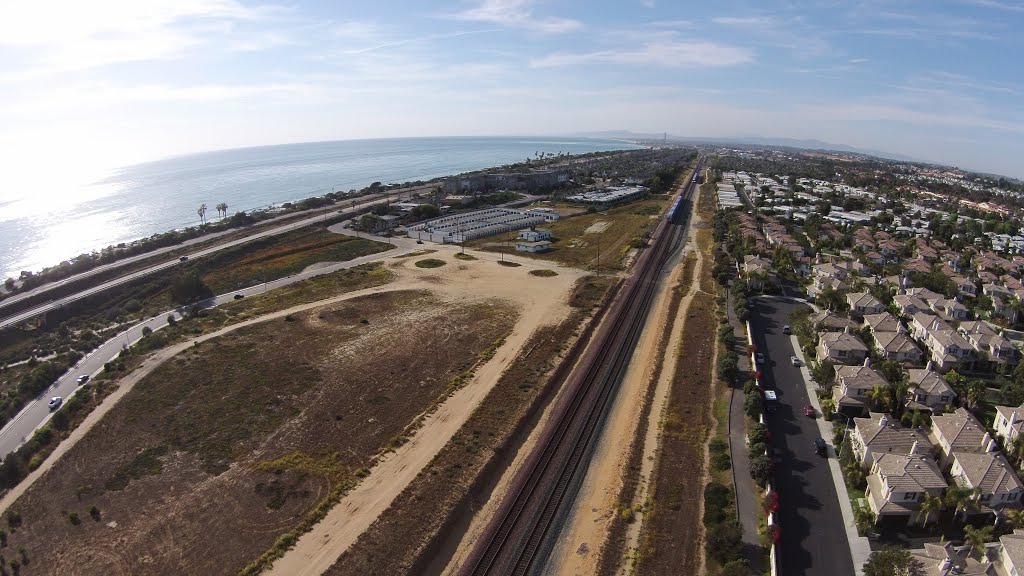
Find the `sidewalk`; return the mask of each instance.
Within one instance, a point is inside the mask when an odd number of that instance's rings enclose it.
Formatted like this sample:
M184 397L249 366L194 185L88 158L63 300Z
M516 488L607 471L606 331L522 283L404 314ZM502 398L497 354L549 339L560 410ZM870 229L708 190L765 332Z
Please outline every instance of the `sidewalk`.
M742 540L744 548L744 556L757 573L761 572L763 555L758 531L763 512L761 508L761 494L750 475L750 464L746 441L744 402L744 394L740 383L736 383L732 388L729 407L729 442L732 461L732 471L737 513L743 531ZM738 367L741 374L750 372L750 358L747 352L747 333L743 324L734 314L732 295L730 290L727 302L729 321L736 339L735 350L738 356Z

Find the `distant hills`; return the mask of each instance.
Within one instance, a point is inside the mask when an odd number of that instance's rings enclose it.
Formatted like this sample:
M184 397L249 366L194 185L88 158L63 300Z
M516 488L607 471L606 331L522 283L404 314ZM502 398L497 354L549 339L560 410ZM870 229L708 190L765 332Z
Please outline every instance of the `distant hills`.
M882 151L858 148L841 144L835 144L813 139L776 138L755 136L740 138L700 137L682 137L670 134L666 138L674 142L681 142L694 144L737 145L770 146L795 148L810 150L841 152L859 154L900 161L921 163L925 161L904 155ZM664 133L639 133L626 130L605 131L578 133L578 136L595 138L641 140L660 140L664 137Z

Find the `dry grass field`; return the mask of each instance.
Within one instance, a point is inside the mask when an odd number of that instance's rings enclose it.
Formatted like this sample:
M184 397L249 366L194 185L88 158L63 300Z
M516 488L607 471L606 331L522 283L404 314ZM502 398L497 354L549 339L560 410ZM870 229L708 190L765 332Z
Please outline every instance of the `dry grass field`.
M400 441L407 426L466 373L515 323L517 311L499 300L448 303L422 290L403 290L365 296L242 328L183 352L145 377L76 445L10 509L22 518L16 530L9 528L8 548L24 547L29 561L22 574L235 574L293 528L326 497L354 484L381 449Z

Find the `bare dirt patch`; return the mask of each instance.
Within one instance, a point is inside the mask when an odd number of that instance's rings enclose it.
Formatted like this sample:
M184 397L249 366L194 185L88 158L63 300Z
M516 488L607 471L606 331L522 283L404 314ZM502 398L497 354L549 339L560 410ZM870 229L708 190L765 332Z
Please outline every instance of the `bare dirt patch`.
M23 525L10 538L9 546L25 546L32 559L32 573L118 574L137 573L211 574L236 572L265 550L332 490L355 482L382 446L400 442L407 425L512 326L516 312L497 300L450 304L422 291L397 291L373 295L242 328L182 353L139 382L108 415L11 506L22 515ZM97 506L102 523L87 517L90 506ZM76 512L83 520L75 526L63 512Z
M582 279L568 300L574 311L562 323L540 327L458 432L409 486L326 574L416 574L440 572L478 509L488 501L491 489L531 426L526 423L543 409L544 401L551 394L552 370L579 333L581 324L601 301L613 279L607 277Z
M604 232L611 224L609 221L602 220L594 223L587 227L583 232L585 234L592 234Z

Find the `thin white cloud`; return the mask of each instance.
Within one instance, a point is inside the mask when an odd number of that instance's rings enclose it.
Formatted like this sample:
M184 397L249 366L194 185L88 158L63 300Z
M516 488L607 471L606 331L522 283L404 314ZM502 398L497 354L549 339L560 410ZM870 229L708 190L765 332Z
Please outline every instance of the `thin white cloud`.
M118 63L129 62L170 60L179 58L187 51L203 43L209 35L230 31L233 22L261 20L279 9L270 6L248 7L234 0L101 0L86 2L43 1L9 3L0 22L0 45L18 48L28 55L36 74L84 70Z
M995 0L969 0L965 3L972 5L1009 11L1018 12L1024 12L1024 4L1003 2Z
M640 65L649 65L672 68L702 68L734 66L753 62L753 53L746 48L704 41L674 41L647 44L639 48L623 50L607 50L579 53L557 52L530 62L531 67L541 68L596 63L610 63Z
M750 16L746 17L718 17L712 18L712 22L717 24L726 26L764 28L774 27L777 21L772 16Z
M559 17L538 17L534 15L533 10L534 0L484 0L475 7L448 16L452 19L464 21L488 23L505 27L525 29L530 31L551 34L569 32L582 28L583 24L577 20Z

